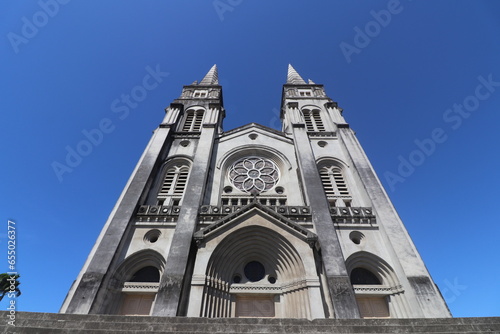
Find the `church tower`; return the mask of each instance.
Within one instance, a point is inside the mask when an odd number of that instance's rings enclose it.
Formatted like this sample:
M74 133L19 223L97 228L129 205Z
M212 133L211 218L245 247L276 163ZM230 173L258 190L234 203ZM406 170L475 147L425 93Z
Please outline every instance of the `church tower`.
M451 317L447 307L353 132L342 116L342 109L326 95L323 85L307 82L289 65L286 83L283 87L281 111L282 130L278 131L253 123L223 132L222 122L226 114L215 64L202 80L183 87L182 94L167 108L165 117L154 133L103 229L80 274L71 288L61 309L61 313L215 317L341 318L428 318Z

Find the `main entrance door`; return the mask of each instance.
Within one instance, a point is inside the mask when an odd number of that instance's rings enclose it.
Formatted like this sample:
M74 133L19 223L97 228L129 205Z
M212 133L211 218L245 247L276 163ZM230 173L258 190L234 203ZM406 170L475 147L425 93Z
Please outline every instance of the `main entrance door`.
M252 296L246 295L244 296L238 296L236 300L236 317L275 317L275 304L273 295L259 296Z

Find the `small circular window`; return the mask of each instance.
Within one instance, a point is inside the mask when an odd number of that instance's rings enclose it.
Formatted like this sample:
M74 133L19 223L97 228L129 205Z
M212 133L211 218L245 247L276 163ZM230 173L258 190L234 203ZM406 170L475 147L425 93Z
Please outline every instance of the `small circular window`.
M144 241L150 243L154 243L158 240L161 235L161 232L157 229L151 229L153 230L149 230L144 236Z
M358 231L352 231L349 235L350 240L354 243L359 245L364 238L365 237L364 234Z
M247 263L245 267L244 268L244 273L246 277L249 281L254 282L259 281L264 278L265 274L265 269L263 265L260 262L256 261L252 261L248 263Z
M323 147L327 146L327 142L325 141L320 141L316 144L318 144L318 146Z

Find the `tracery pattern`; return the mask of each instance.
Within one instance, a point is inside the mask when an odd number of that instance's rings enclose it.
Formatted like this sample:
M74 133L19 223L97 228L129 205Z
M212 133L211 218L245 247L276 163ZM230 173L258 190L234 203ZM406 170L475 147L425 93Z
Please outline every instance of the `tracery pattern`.
M251 156L236 161L229 169L229 177L232 184L237 188L245 192L254 193L252 192L258 193L267 191L274 187L279 180L279 170L275 163L270 160L259 157Z

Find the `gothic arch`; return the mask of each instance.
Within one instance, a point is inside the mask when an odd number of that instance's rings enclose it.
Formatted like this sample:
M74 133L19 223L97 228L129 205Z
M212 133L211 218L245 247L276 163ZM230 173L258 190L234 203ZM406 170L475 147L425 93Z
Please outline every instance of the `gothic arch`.
M246 156L261 156L269 159L276 163L279 168L283 171L292 169L292 165L286 156L282 153L274 148L267 146L253 144L255 145L242 145L234 148L230 150L218 160L216 167L223 170L227 169L233 162Z
M182 194L187 183L190 170L192 165L192 161L190 157L182 155L176 155L178 156L171 157L162 164L149 196L148 204L165 205L179 205L179 203L171 203L170 199L174 198L179 202L182 198Z
M199 132L201 129L202 123L206 112L206 108L199 106L191 106L185 110L183 114L182 121L179 128L179 131L186 132Z
M318 170L325 193L331 206L351 206L352 199L352 195L350 191L350 181L348 181L346 170L346 165L341 160L333 158L322 158L317 161Z
M159 253L150 249L139 251L127 257L118 267L113 274L111 282L112 288L110 292L111 298L106 299L112 302L107 308L111 314L140 314L145 315L149 314L159 287L159 282L138 282L132 279L134 274L147 267L152 267L158 269L160 278L162 277L166 262L163 256ZM139 305L140 310L130 311L127 304Z
M372 309L387 308L387 314L374 312L371 317L378 317L405 318L409 316L409 306L404 294L404 290L393 268L383 259L371 253L365 251L361 251L351 255L346 261L346 266L349 277L354 269L361 268L367 270L377 277L381 284L367 285L353 285L357 301L362 315L368 311L370 313L370 302L377 302L378 306Z
M192 105L188 105L190 106L186 107L185 111L192 110L196 111L201 110L206 111L206 107L202 105L196 104Z
M164 269L166 261L162 255L156 251L150 249L146 249L137 252L127 257L120 265L115 272L114 275L115 280L120 281L121 283L125 282L131 278L134 273L141 269L145 267L151 266L157 268L161 275Z
M326 123L324 117L325 114L321 112L321 108L317 106L313 105L306 105L300 109L306 128L307 132L322 132L326 131L325 124Z
M339 159L335 157L322 157L318 159L317 158L316 163L318 167L319 168L330 165L333 165L338 167L342 169L342 170L346 170L350 168L348 164L342 160Z
M374 274L380 280L382 285L385 285L391 287L399 286L399 282L395 273L391 266L385 261L381 258L369 252L362 251L352 254L346 261L346 267L349 274L356 268L362 268L366 269Z
M280 309L278 313L284 317L310 318L311 314L305 268L301 256L289 240L276 231L260 226L247 226L228 234L215 248L208 262L205 275L205 284L200 317L229 317L235 314L236 301L240 295L265 296L271 296L279 299ZM255 283L247 278L244 271L245 265L253 261L261 263L265 269L265 275ZM234 280L238 275L242 280ZM299 302L302 307L296 307Z

